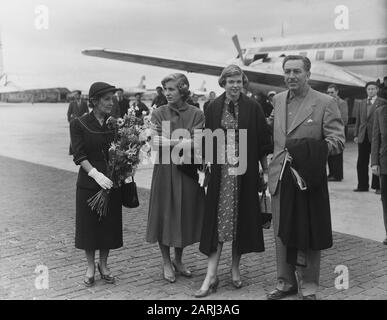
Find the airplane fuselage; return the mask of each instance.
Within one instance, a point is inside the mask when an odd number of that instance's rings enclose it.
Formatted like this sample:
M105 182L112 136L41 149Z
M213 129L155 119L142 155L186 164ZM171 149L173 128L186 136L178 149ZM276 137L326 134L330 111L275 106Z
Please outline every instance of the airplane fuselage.
M249 64L260 59L264 59L294 54L307 56L312 62L317 61L324 62L344 68L349 71L372 78L382 80L387 74L387 38L381 37L380 38L360 40L329 41L281 44L263 42L255 45L244 50L244 60Z

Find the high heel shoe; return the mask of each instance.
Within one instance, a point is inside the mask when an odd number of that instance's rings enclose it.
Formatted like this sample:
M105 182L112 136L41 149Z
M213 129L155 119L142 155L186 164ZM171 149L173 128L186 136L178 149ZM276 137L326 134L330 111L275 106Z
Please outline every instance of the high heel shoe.
M85 277L83 281L83 282L86 287L90 287L94 285L95 283L95 277L93 273L93 276L90 277L86 276ZM95 274L95 270L94 268L94 272Z
M94 285L95 283L95 278L94 276L90 277L85 276L84 280L83 282L86 287L90 287Z
M97 264L98 270L100 274L102 280L103 279L106 283L113 284L115 281L115 277L110 274L107 275L102 273L102 272L101 268L99 264Z
M215 293L219 284L219 279L217 276L215 280L212 284L210 284L208 289L206 290L200 289L195 292L194 295L196 298L200 298L205 297L212 293Z
M174 283L176 280L175 274L173 268L172 266L172 270L173 274L171 275L166 275L164 266L163 268L163 278L167 281L171 283Z
M237 289L238 289L242 288L243 284L242 286L242 282L239 278L239 280L234 280L232 276L232 270L231 273L232 285Z
M174 261L172 261L172 264L176 272L180 274L185 277L189 277L188 278L192 277L192 273L189 269L185 268L186 269L180 269L177 267L177 263Z

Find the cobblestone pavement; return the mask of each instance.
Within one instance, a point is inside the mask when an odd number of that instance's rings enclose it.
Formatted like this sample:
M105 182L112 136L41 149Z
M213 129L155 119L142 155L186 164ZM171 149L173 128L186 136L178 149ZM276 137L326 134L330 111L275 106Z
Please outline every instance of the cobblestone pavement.
M185 249L185 262L192 269L194 276L190 279L178 277L176 283L168 284L162 279L161 268L161 258L157 244L147 244L144 239L147 217L149 190L139 189L140 208L123 210L124 247L111 251L109 261L111 270L117 278L116 284L112 285L104 284L97 275L96 285L90 289L81 285L86 268L86 262L83 251L74 248L75 203L75 173L4 157L0 157L1 184L0 211L0 299L193 299L192 293L199 288L205 274L207 258L198 251L198 244ZM318 296L322 299L387 299L387 247L379 242L334 232L334 247L323 252L321 270L321 285ZM265 299L265 294L273 288L276 273L273 234L272 230L264 230L266 251L260 254L247 254L242 257L241 266L241 274L244 285L242 289L236 290L231 286L230 274L231 247L226 243L219 267L220 286L216 294L210 295L208 299L228 300L233 299ZM349 289L335 289L335 268L339 265L345 265L349 271ZM48 289L36 289L37 267L42 265L47 267L49 276Z

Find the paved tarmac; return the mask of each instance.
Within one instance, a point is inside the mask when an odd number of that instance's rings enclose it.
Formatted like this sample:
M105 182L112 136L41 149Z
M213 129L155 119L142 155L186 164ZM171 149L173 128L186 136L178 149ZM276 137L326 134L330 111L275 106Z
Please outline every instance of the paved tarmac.
M179 277L176 283L170 284L162 279L160 254L157 244L146 243L144 239L147 217L149 190L139 189L141 206L135 209L123 209L124 247L112 251L109 260L112 272L118 277L115 285L104 284L97 275L96 286L86 289L82 284L86 264L83 251L74 248L74 224L75 206L74 202L76 173L0 156L0 170L1 174L0 197L1 218L0 233L1 238L0 247L1 256L0 273L0 299L193 299L193 291L199 288L206 272L206 257L199 252L197 245L190 246L185 252L185 262L192 269L194 276L190 279ZM379 242L345 234L334 232L334 247L323 252L321 268L321 287L318 294L320 299L387 299L387 247ZM243 288L237 290L232 287L230 280L230 245L226 243L219 268L220 289L207 299L234 300L265 299L265 294L272 289L275 279L275 255L272 229L264 231L266 251L261 253L243 255L241 263L241 273ZM339 274L334 271L340 264L348 267L349 285L347 290L334 288ZM44 289L44 282L39 282L38 266L45 266L48 274L48 288Z

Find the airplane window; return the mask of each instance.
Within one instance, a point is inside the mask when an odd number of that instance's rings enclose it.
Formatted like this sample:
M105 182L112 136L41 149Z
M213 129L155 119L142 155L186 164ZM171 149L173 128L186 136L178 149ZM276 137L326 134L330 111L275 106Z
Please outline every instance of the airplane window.
M343 59L343 50L335 50L333 54L333 58L334 60L338 60Z
M376 53L376 57L379 58L383 58L387 57L387 47L381 47L377 49Z
M354 50L354 59L363 59L364 57L364 48L358 48Z
M316 60L324 60L325 56L325 51L317 51L316 56Z
M300 52L299 55L306 57L307 56L307 52Z

